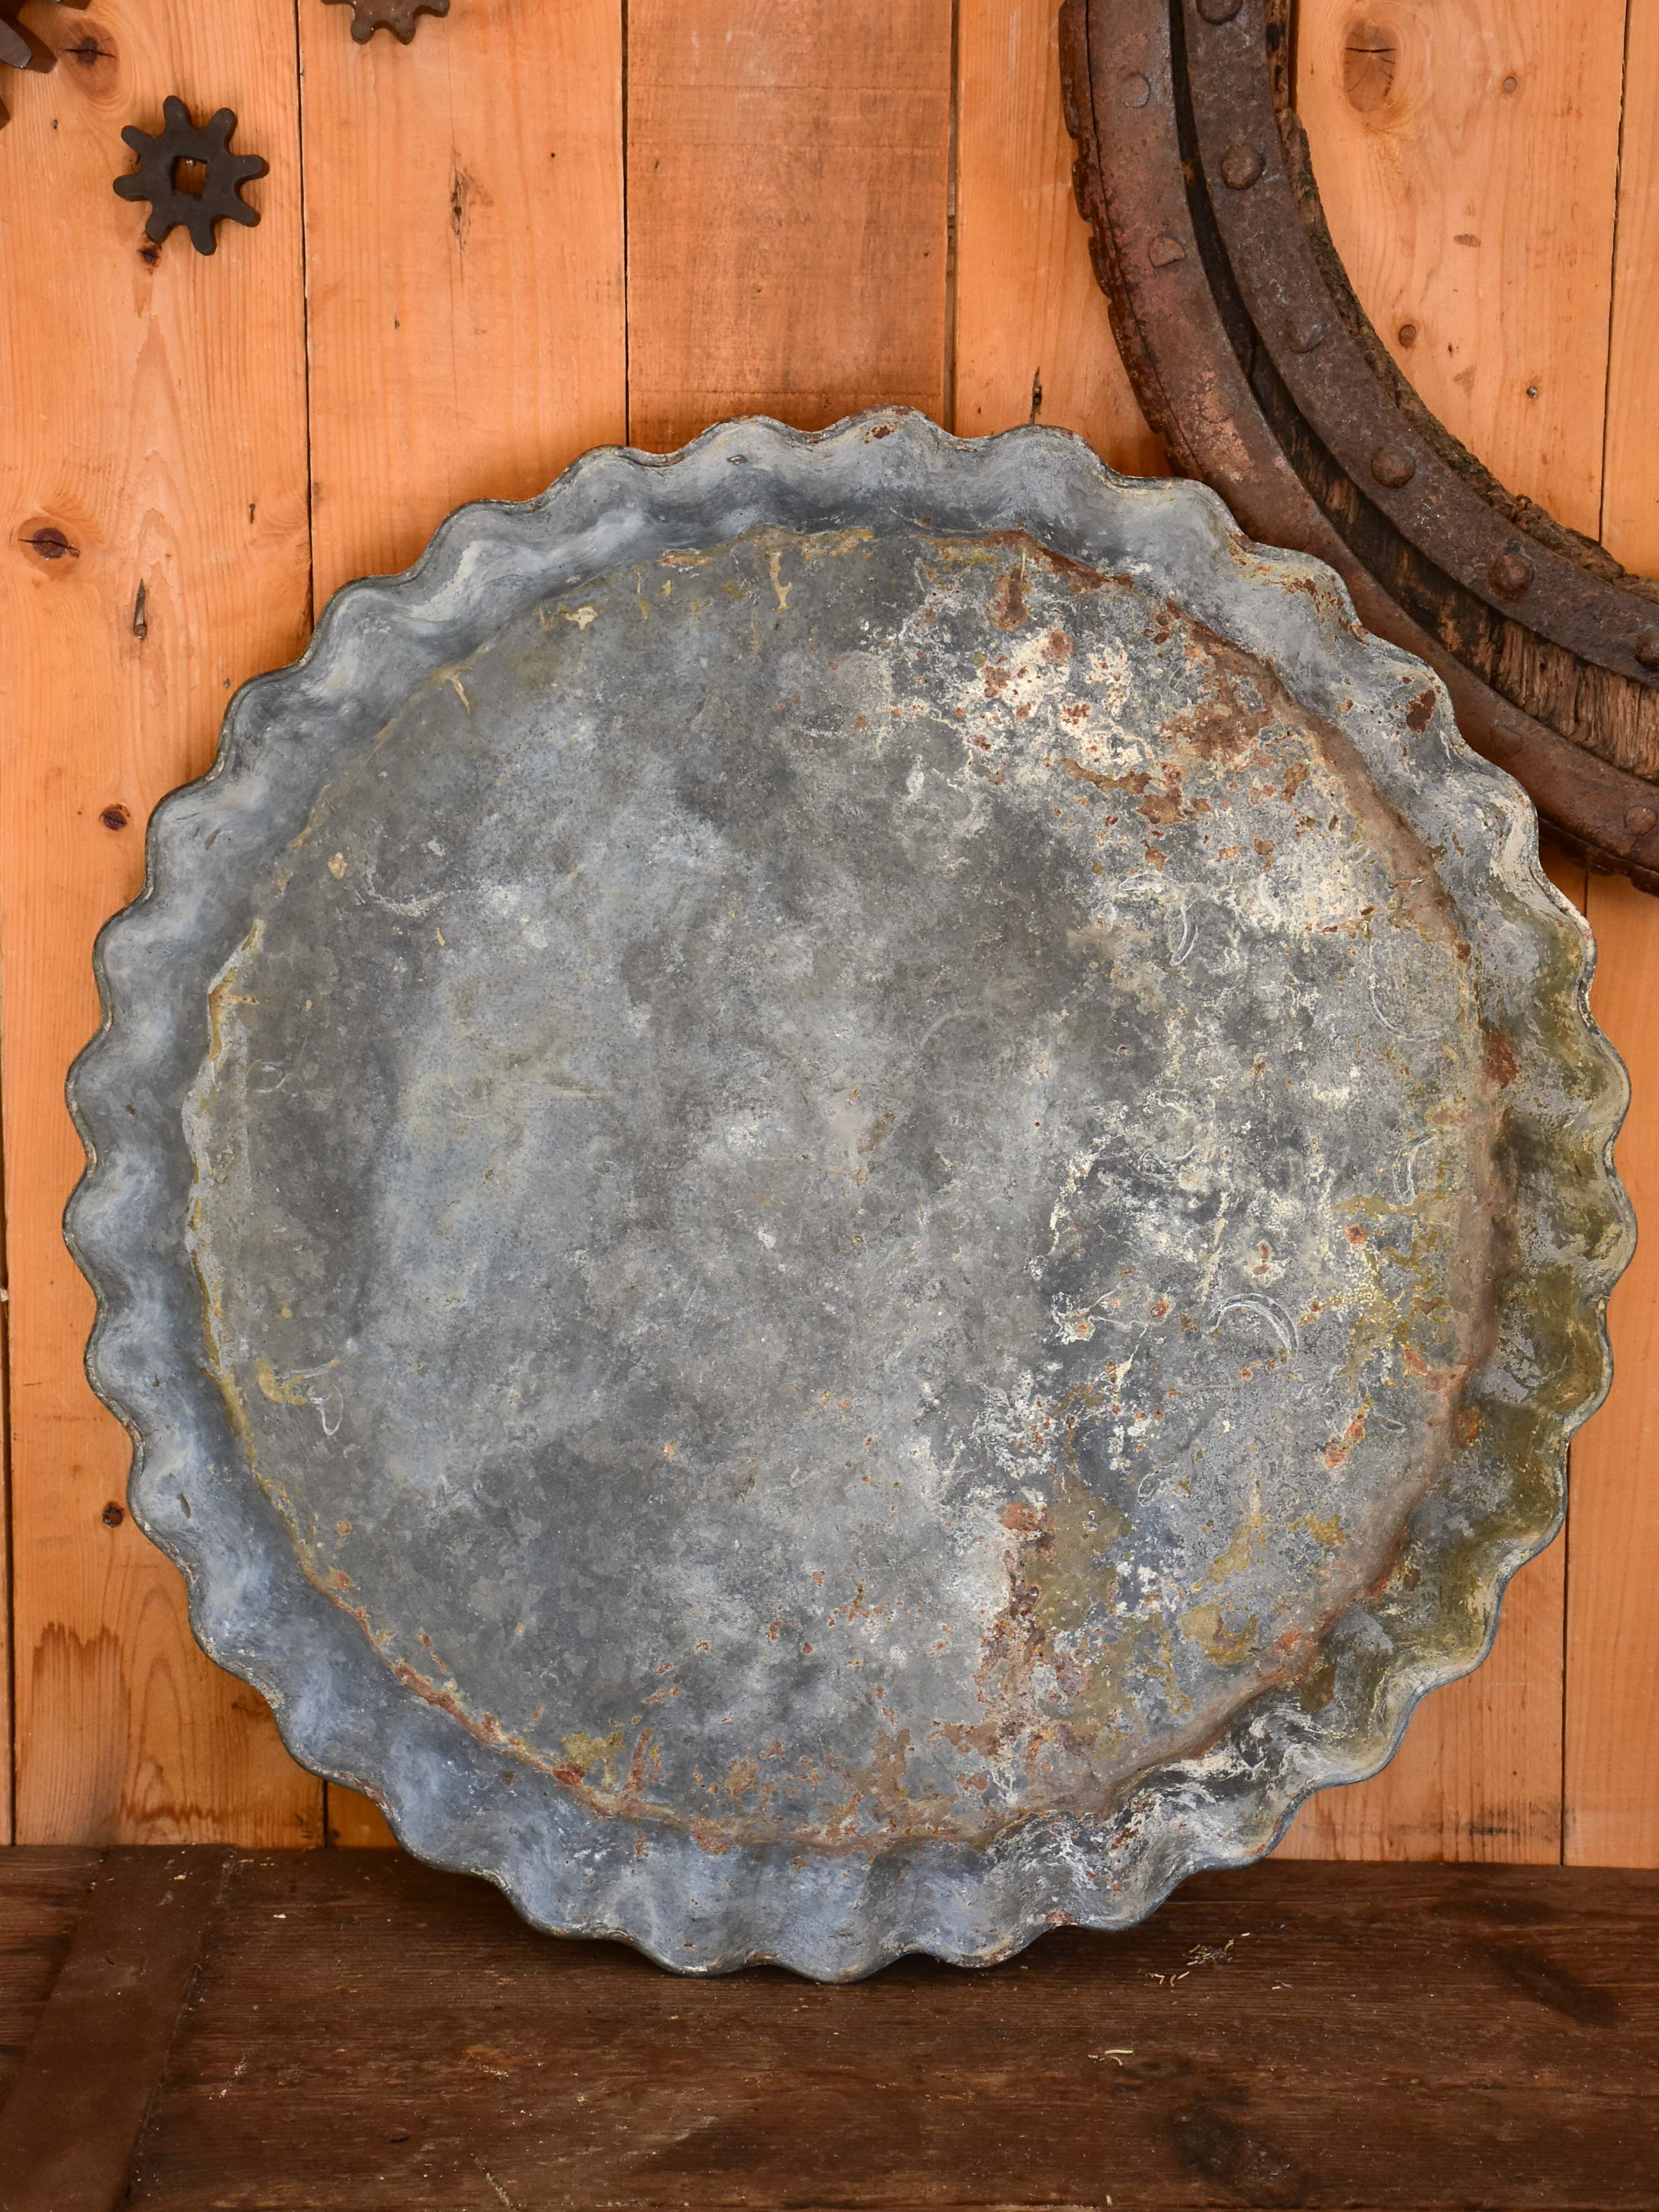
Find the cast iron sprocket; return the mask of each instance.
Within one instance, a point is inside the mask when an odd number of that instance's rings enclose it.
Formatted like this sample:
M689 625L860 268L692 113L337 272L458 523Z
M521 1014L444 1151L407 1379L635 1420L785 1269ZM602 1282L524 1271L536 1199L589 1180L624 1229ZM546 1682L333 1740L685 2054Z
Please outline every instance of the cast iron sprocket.
M426 12L440 17L448 13L449 0L329 0L329 4L351 4L354 11L351 35L357 43L367 43L379 27L389 28L401 43L410 44L415 33L417 16Z
M259 223L260 213L239 196L241 183L266 174L269 166L263 157L231 153L228 142L238 119L232 110L222 107L200 127L194 125L184 100L170 94L163 103L164 130L152 136L130 125L120 136L139 157L137 169L114 180L113 190L125 199L149 201L152 209L144 228L150 240L159 243L180 224L188 229L197 251L207 255L216 252L216 223L226 218L250 227ZM204 173L200 196L181 190L174 179L180 161L198 163Z

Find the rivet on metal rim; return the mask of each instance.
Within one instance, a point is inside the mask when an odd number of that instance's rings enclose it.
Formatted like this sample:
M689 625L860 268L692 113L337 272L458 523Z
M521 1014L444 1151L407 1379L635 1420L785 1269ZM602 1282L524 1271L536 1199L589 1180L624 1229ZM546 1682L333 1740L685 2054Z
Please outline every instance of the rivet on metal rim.
M1625 817L1626 826L1638 836L1644 835L1659 823L1659 814L1650 805L1638 805L1628 810Z
M1147 76L1137 72L1125 72L1119 80L1119 95L1122 105L1132 109L1146 107L1151 97L1151 85Z
M1291 349L1300 356L1313 351L1323 342L1326 334L1325 325L1318 317L1291 317L1285 325L1286 341Z
M1241 191L1254 185L1262 174L1265 165L1263 156L1257 149L1241 143L1226 149L1220 164L1223 179L1231 189Z
M1633 656L1643 667L1651 670L1659 670L1659 629L1650 629L1643 631L1637 635L1632 647Z
M1232 20L1241 10L1243 0L1196 0L1197 12L1206 22L1213 25L1221 25Z
M1184 260L1186 257L1186 249L1178 240L1166 234L1157 235L1151 242L1147 250L1149 260L1153 266L1160 269Z
M1399 489L1409 483L1416 472L1416 459L1406 447L1393 444L1385 444L1374 453L1370 460L1370 473L1379 484L1389 489Z
M1524 595L1533 582L1535 572L1533 562L1521 551L1510 548L1494 560L1488 573L1492 589L1501 598L1516 601Z

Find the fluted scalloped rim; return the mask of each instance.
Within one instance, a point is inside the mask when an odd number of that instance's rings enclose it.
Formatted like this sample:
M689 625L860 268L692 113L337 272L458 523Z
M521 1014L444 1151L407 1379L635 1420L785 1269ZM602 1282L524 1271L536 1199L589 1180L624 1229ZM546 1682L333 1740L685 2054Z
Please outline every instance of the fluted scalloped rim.
M94 954L103 1023L71 1072L68 1095L88 1162L65 1219L69 1245L98 1298L87 1372L135 1441L130 1493L136 1519L186 1575L193 1631L209 1655L266 1696L289 1749L308 1768L370 1794L416 1855L497 1881L532 1923L565 1934L621 1937L674 1969L708 1974L765 1959L821 1979L853 1979L910 1950L976 1965L1007 1958L1050 1924L1129 1925L1193 1872L1260 1857L1312 1790L1368 1777L1389 1759L1419 1698L1475 1666L1491 1644L1504 1584L1560 1524L1567 1438L1602 1400L1610 1377L1605 1300L1633 1249L1633 1223L1610 1157L1628 1094L1622 1066L1589 1017L1590 933L1540 872L1532 807L1511 779L1463 746L1442 687L1425 666L1360 629L1342 581L1320 562L1244 539L1214 494L1193 483L1121 477L1072 434L1036 426L962 441L908 410L880 410L811 434L759 418L718 425L674 455L591 451L533 501L460 507L403 575L353 582L334 596L299 661L244 685L229 706L214 769L160 804L149 824L144 890L104 927ZM721 544L763 522L821 529L871 519L914 520L945 532L1022 528L1060 554L1139 577L1264 660L1311 712L1342 714L1382 792L1437 851L1446 892L1468 917L1483 1016L1514 1042L1517 1258L1502 1289L1497 1347L1468 1392L1480 1420L1413 1516L1395 1569L1326 1633L1316 1699L1302 1680L1255 1698L1205 1752L1156 1766L1099 1817L1033 1816L981 1849L938 1842L802 1856L782 1845L708 1850L691 1837L599 1816L531 1768L501 1790L502 1755L400 1686L348 1615L300 1576L279 1518L246 1474L206 1360L183 1225L191 1173L181 1105L205 1052L208 982L240 934L253 866L305 811L330 762L377 730L429 669L463 658L524 608L636 558ZM1428 687L1437 702L1425 732L1407 729L1405 704Z

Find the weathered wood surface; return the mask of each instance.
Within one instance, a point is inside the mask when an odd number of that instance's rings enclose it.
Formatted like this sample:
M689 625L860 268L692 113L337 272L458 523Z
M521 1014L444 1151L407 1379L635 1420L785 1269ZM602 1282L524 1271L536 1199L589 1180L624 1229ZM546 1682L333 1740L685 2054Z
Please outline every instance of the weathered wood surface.
M3 2105L42 2010L57 1980L86 1904L88 1884L99 1868L100 1855L91 1848L38 1847L0 1853L0 2109Z
M620 1946L556 1943L531 1932L490 1888L382 1852L247 1856L234 1863L149 2108L129 2202L150 2212L286 2212L349 2204L357 2212L556 2212L558 2207L1305 2206L1650 2208L1659 2204L1659 1875L1516 1869L1268 1867L1194 1881L1142 1929L1116 1937L1060 1931L1003 1967L977 1973L911 1960L850 1988L821 1989L769 1968L705 1982L674 1978ZM55 2034L56 1995L36 2030L37 2053ZM60 2193L52 2212L87 2212Z
M0 266L8 397L0 691L9 769L0 856L11 1386L17 1832L26 1839L321 1841L324 1793L289 1763L258 1698L208 1668L187 1638L178 1577L118 1510L127 1445L81 1377L89 1299L58 1233L80 1153L60 1103L63 1071L96 1018L88 957L96 924L137 888L142 821L159 794L205 763L229 685L298 648L313 605L353 573L405 562L454 502L533 490L583 446L623 436L667 447L725 413L761 409L809 428L876 400L910 401L969 434L1036 417L1079 429L1121 467L1158 465L1116 362L1069 191L1049 0L857 0L838 10L744 0L631 0L624 55L621 0L465 0L403 46L351 41L349 9L302 5L295 30L243 0L100 0L85 14L39 9L37 28L82 57L7 86L15 120L0 137ZM1301 2L1298 83L1328 207L1362 295L1426 398L1506 478L1659 572L1659 475L1651 436L1659 242L1659 35L1621 0ZM1611 1405L1579 1441L1570 1535L1516 1583L1492 1661L1423 1707L1397 1762L1373 1784L1316 1801L1285 1846L1292 1854L1658 1863L1659 1483L1650 1478L1659 1373L1649 1354L1659 1263L1642 1259L1613 1307L1622 1370ZM124 121L151 122L165 91L240 112L239 140L272 164L247 193L264 218L199 261L180 232L149 262L137 210L113 197ZM1587 896L1603 950L1598 1005L1633 1066L1637 1100L1620 1157L1640 1203L1659 1185L1659 1049L1644 1012L1659 964L1659 905L1598 879ZM345 1843L386 1838L372 1807L331 1790L325 1832ZM46 561L28 540L61 526L76 552Z
M0 2111L0 2212L111 2212L125 2203L134 2151L228 1878L232 1854L222 1845L171 1850L153 1848L109 1852L84 1885L84 1901L70 1942Z

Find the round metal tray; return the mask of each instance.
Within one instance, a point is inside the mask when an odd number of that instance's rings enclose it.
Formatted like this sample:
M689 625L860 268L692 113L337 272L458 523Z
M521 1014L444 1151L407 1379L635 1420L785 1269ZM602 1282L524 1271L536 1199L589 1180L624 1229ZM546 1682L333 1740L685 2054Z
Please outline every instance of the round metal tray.
M1058 1920L1122 1925L1192 1869L1259 1855L1310 1790L1374 1770L1420 1694L1479 1659L1506 1577L1558 1523L1566 1437L1606 1387L1603 1307L1632 1237L1608 1158L1625 1085L1586 1011L1589 935L1540 875L1524 796L1464 748L1430 672L1362 632L1329 570L1245 542L1204 489L1115 477L1075 439L1036 429L968 444L889 412L812 437L743 421L669 458L592 453L534 503L462 509L406 576L340 592L304 659L238 695L214 773L156 811L146 891L100 941L106 1024L71 1079L90 1163L69 1228L100 1303L89 1372L135 1435L134 1512L187 1574L203 1644L266 1695L296 1756L374 1796L415 1851L495 1877L540 1925L623 1937L691 1972L772 1958L821 1978L856 1976L907 1948L987 1962Z

